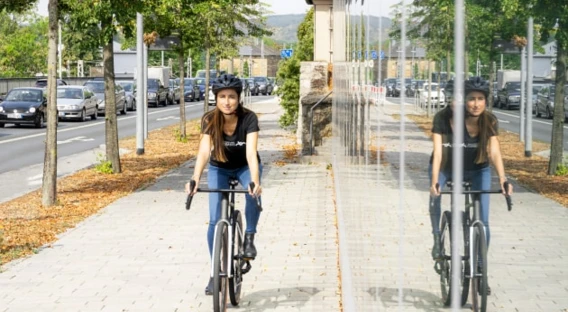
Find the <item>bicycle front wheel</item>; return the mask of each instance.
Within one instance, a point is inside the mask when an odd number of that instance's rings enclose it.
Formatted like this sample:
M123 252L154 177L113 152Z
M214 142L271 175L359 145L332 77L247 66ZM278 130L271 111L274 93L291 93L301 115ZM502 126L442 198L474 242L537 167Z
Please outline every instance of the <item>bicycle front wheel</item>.
M213 284L213 306L215 312L225 312L227 308L227 273L226 271L228 267L228 227L226 223L220 222L216 227L214 247L213 264L214 265L213 274L214 281Z
M234 222L232 231L233 239L232 252L231 254L233 258L231 262L233 275L229 279L229 295L232 306L237 306L239 304L240 300L242 285L243 275L242 269L245 264L245 262L242 257L244 252L243 239L242 217L239 211L235 210L234 215Z
M478 222L474 227L472 240L473 242L473 252L471 260L474 265L474 271L472 275L472 305L473 311L478 312L478 311L485 312L487 307L487 298L488 278L487 274L488 270L487 257L487 244L484 226Z
M457 269L459 271L460 277L459 292L461 296L460 304L463 306L467 301L469 289L469 269L466 263L462 260L459 268L453 268L451 261L452 241L456 240L456 242L463 241L465 232L462 230L458 231L460 235L456 238L452 237L451 232L452 216L450 211L444 211L441 223L441 231L440 270L440 281L443 306L450 306L451 302L451 290L453 286L451 282L452 278L452 272ZM461 248L459 255L461 259L465 259L465 251ZM464 213L460 210L460 218L464 221Z

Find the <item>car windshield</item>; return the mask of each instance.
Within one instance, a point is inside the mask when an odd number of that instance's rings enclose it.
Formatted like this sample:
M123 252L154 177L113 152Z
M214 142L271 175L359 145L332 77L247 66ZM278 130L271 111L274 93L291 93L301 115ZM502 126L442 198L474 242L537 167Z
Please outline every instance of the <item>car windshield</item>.
M254 77L254 81L257 82L262 83L266 83L266 78L262 77Z
M131 82L119 82L119 86L120 84L124 89L125 92L132 92L133 88L133 83Z
M196 85L205 85L205 79L195 79L195 81L194 81Z
M513 90L520 91L521 87L521 83L520 82L516 82L514 83L509 83L507 87L508 90Z
M104 82L89 82L85 83L86 88L87 87L92 91L95 93L104 93Z
M83 98L83 94L82 89L76 88L67 88L61 89L61 88L57 90L57 98L74 99L81 99Z
M416 81L415 85L417 86L415 87L420 89L423 88L423 87L425 83L425 81Z
M424 90L428 91L426 90L430 89L432 91L437 91L438 89L438 85L432 85L428 86L425 86Z
M159 88L159 84L158 80L154 79L149 79L147 83L149 89L150 88L155 88L155 89Z
M19 90L11 90L8 94L5 99L5 101L15 101L36 102L40 102L43 100L41 91L35 90L21 89Z
M191 86L193 85L193 81L190 79L184 79L184 86Z
M254 84L255 82L255 80L253 79L249 79L247 80L249 84Z
M38 87L46 87L47 85L47 80L38 80L37 82L36 80L35 86Z

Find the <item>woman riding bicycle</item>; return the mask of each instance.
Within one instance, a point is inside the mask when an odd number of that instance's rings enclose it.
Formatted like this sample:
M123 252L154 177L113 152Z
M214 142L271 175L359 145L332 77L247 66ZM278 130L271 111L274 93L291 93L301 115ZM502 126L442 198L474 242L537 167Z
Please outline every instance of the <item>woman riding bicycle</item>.
M212 85L212 90L216 100L216 108L204 114L201 124L201 136L198 153L192 178L196 183L194 190L189 190L189 182L186 186L186 192L195 194L203 171L209 161L207 180L209 189L229 189L229 178L236 177L241 185L248 185L253 181L255 186L246 196L245 214L246 226L244 245L244 258L255 259L257 252L253 242L260 215L254 197L259 196L262 190L260 182L262 167L257 150L259 128L256 114L240 105L240 96L242 89L242 83L240 79L232 75L225 74L217 78ZM209 193L209 205L210 217L207 237L210 256L212 255L213 243L215 226L220 217L221 209L221 193ZM212 295L213 281L211 277L205 291L207 295Z
M463 180L472 182L472 190L490 190L491 176L490 162L492 163L499 177L499 183L504 195L505 193L504 184L507 180L505 174L498 136L498 127L497 118L487 110L488 84L478 77L466 80L464 89L465 99L464 105L465 107L464 124L463 150ZM429 207L434 243L432 250L432 257L438 260L440 251L440 231L441 205L440 190L452 176L452 167L453 121L453 84L451 80L445 88L446 97L452 105L445 108L436 114L433 121L432 137L434 148L430 161L429 174L431 182L430 187L430 203ZM490 236L489 225L489 194L482 194L480 198L480 218L486 226L488 245ZM509 184L508 194L512 194L512 185Z

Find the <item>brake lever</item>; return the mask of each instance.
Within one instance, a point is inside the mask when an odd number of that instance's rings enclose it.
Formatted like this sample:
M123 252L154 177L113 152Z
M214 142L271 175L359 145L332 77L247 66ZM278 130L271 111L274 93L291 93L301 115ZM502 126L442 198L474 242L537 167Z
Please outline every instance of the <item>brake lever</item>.
M507 181L505 181L503 185L504 190L505 188L506 195L505 193L505 198L507 203L508 211L511 211L513 206L511 197L508 192L509 190L509 182Z
M258 209L260 213L261 211L262 213L263 209L261 206L260 196L255 196L256 203L257 209ZM255 185L255 183L254 182L250 182L249 186L252 191L254 191Z

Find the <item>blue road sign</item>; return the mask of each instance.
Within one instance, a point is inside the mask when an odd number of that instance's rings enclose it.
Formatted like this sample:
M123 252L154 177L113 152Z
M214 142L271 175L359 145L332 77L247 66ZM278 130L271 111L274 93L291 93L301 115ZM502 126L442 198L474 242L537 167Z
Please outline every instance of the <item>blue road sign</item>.
M378 58L377 52L376 50L372 50L371 53L371 57L374 61L375 60Z
M381 60L385 59L385 54L383 50L381 50L380 53L380 58Z
M293 54L293 49L284 49L282 50L281 51L281 57L284 58L291 58Z

